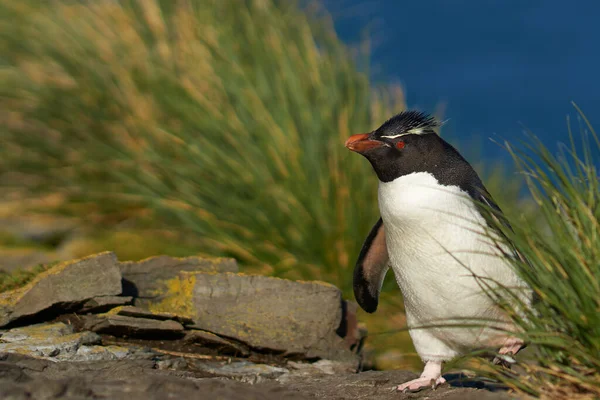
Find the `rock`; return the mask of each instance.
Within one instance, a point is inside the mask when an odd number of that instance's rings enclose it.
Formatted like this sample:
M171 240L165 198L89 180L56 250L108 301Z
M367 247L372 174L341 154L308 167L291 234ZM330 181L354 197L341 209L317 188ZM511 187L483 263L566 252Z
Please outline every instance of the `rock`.
M124 359L130 352L128 348L117 346L120 350L116 351L112 351L108 348L114 346L86 346L79 348L75 356L70 360L75 361L98 361L111 360Z
M184 342L201 344L204 347L212 348L218 350L219 354L247 357L250 353L249 348L244 344L225 339L212 333L200 330L192 330L187 332L184 338Z
M447 384L440 386L435 390L425 389L416 393L399 393L394 389L398 384L417 377L416 373L405 371L368 371L356 374L333 374L305 375L297 374L283 375L280 379L286 377L284 385L285 389L301 392L318 399L353 400L359 398L365 398L376 400L421 399L438 400L508 400L512 397L505 393L494 393L489 391L463 387L453 387Z
M165 285L167 281L177 277L180 271L223 272L238 272L238 267L236 261L230 258L210 258L194 257L176 258L163 255L149 258L141 261L133 262L121 262L119 265L123 278L123 295L135 297L135 306L146 308L152 298L155 301L160 301L160 297L167 289Z
M273 382L266 382L259 385L249 385L238 381L221 379L205 379L209 374L188 376L177 370L156 368L157 363L146 361L141 362L128 360L68 363L51 363L40 360L21 359L12 357L0 362L0 371L8 371L4 374L0 373L0 398L5 399L83 400L100 398L119 400L148 400L209 398L235 400L278 400L283 398L291 400L304 400L310 397L290 391Z
M195 364L195 368L212 375L216 377L225 377L238 380L244 382L253 384L262 382L266 379L274 379L289 372L287 369L263 364L257 364L247 361L240 361L231 363L223 362L204 362Z
M172 313L157 313L144 309L138 307L130 306L120 307L117 312L118 315L128 316L140 318L144 318L160 320L173 320L185 325L190 325L194 323L194 322L191 318L177 315Z
M84 317L84 329L99 333L121 336L141 338L157 338L182 337L184 329L180 323L170 320L164 321L153 319L128 317L120 315L100 314L102 315L89 315Z
M156 368L162 370L174 370L181 371L186 370L189 366L188 362L182 357L177 358L169 358L162 360L158 360L156 363Z
M42 264L47 264L59 258L54 253L28 248L0 248L0 271L9 272L19 269L24 269Z
M347 363L329 360L319 360L313 363L288 361L288 367L291 369L305 375L314 375L323 374L327 375L344 374L356 372L350 368Z
M355 373L364 334L358 324L353 303L342 301L340 291L331 285L317 282L295 282L274 278L219 272L219 268L238 270L229 260L181 259L158 257L140 262L118 264L112 252L58 265L41 274L23 288L0 294L0 339L0 399L81 399L104 398L127 400L206 397L235 399L328 399L353 400L359 398L381 400L411 398L456 400L463 399L506 400L510 396L478 389L445 385L435 391L427 390L414 394L397 393L393 389L395 385L417 376L413 372L399 371ZM75 312L70 316L59 317L74 324L48 323L15 328L20 324L51 317L61 312ZM112 335L134 337L130 341L118 339L119 346L102 346L100 335L91 331L74 332L82 328ZM137 307L121 306L133 298L121 295L121 268L128 276L124 281L129 291L133 288ZM270 365L224 357L223 353L235 356L251 356L251 360L274 361L279 365ZM102 310L112 308L107 314L81 316L76 313ZM289 359L318 358L317 362L303 364ZM198 353L196 343L219 351L202 349ZM478 383L479 387L495 390L493 385ZM454 384L457 378L445 377ZM256 354L270 351L280 354Z
M13 354L0 355L0 398L15 399L45 399L82 400L104 398L119 400L136 400L176 398L182 399L207 398L235 400L322 399L351 400L361 399L380 400L422 399L439 400L507 400L512 397L507 393L444 385L435 390L427 389L417 393L403 394L393 390L394 386L418 375L404 371L372 371L360 373L347 373L308 375L299 375L284 368L248 363L223 363L207 362L204 367L199 366L200 362L187 363L179 358L172 360L126 360L67 363L56 363ZM284 375L289 377L285 383L278 383Z
M69 359L69 361L76 361L80 362L87 361L104 361L130 359L139 359L155 357L157 354L151 351L147 351L139 349L112 345L106 346L83 346L78 349L76 354Z
M8 292L0 293L0 327L27 317L32 317L41 312L53 313L52 307L60 307L61 312L79 308L86 301L95 297L117 295L122 292L121 277L116 257L113 253L107 252L77 260L61 263L40 274L24 287Z
M192 327L242 342L255 349L279 352L289 355L299 355L310 358L314 357L332 359L354 359L341 338L336 334L342 316L340 291L332 285L319 282L297 282L269 277L227 273L209 273L184 272L167 283L168 291L161 296L162 301L149 305L153 311L170 311L193 318L196 323Z
M50 338L68 335L73 333L73 327L62 323L55 323L51 324L43 324L31 325L26 327L14 328L0 335L0 341L5 342L12 343L24 341L36 341L34 340L42 341Z
M94 313L105 312L116 307L127 305L132 303L133 298L129 296L99 296L88 300L82 306L78 311L80 313L87 313L89 312Z
M13 329L3 334L0 338L0 348L0 352L15 353L37 357L42 357L66 360L71 358L83 345L96 344L100 342L100 338L97 334L90 332L73 333L72 328L62 323L45 324Z

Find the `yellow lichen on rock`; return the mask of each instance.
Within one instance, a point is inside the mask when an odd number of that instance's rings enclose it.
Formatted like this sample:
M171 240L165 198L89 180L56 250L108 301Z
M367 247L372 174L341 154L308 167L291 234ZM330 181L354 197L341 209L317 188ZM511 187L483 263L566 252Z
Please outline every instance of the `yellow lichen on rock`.
M201 265L205 268L207 268L203 266L207 265L210 269L209 271L203 270L200 272L221 272L222 268L222 263L227 262L235 262L235 260L231 258L225 257L208 257L198 256L176 257L169 256L168 259L173 260L180 261L181 263ZM163 255L162 255L148 257L137 261L125 261L121 262L121 266L126 266L136 264L142 264L160 259L166 257Z
M119 313L125 306L118 306L116 307L115 307L105 313L99 314L100 316L105 315L118 315Z
M193 304L193 293L196 282L196 277L194 272L180 272L180 276L167 280L163 282L163 288L156 291L155 295L162 299L156 303L150 303L148 308L151 312L158 313L170 313L194 319L196 313Z

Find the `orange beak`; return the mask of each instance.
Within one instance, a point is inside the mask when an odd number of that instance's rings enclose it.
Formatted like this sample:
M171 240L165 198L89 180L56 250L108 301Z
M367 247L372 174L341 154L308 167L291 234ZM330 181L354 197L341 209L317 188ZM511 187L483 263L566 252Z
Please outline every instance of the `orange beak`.
M379 141L373 140L368 139L369 134L354 134L345 142L345 146L350 150L358 153L362 153L368 150L376 148L383 146L383 143Z

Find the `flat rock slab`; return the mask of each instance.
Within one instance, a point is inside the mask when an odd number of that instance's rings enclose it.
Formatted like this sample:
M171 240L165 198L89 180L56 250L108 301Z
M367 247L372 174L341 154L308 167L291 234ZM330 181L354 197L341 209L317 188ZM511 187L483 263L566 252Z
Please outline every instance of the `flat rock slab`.
M170 320L163 321L154 319L138 318L119 315L102 314L100 315L89 315L84 317L84 321L83 328L94 332L119 336L142 338L150 337L154 339L163 338L179 337L183 336L184 327L180 323Z
M196 323L192 327L242 342L255 349L330 359L354 357L336 332L340 325L342 315L341 304L341 292L334 285L318 282L296 282L277 278L228 273L192 273L183 273L167 283L168 291L163 294L162 301L150 305L150 309L157 312L168 311L191 317Z
M238 265L234 258L214 258L192 257L178 258L162 255L135 262L131 261L127 262L121 262L119 265L123 278L123 295L131 296L136 299L135 306L146 308L149 303L149 299L154 299L154 301L161 301L160 297L166 290L166 282L178 276L180 271L196 271L216 273L217 272L238 272Z
M182 339L187 343L196 343L206 347L218 350L219 354L247 357L250 353L249 347L241 343L226 339L212 333L200 330L191 330L186 332L185 337Z
M86 301L78 311L80 313L96 313L108 311L116 307L123 306L133 303L133 298L130 296L98 296L100 297L95 297Z
M163 321L168 320L173 320L185 325L190 325L194 323L193 319L184 316L180 316L176 314L164 312L164 313L157 312L153 312L149 310L138 307L130 306L124 306L119 308L116 312L119 315L134 317L139 318L143 318L159 320Z
M0 335L0 342L11 343L26 341L43 341L52 338L72 334L74 331L72 326L61 323L52 323L48 324L39 324L16 328L11 329Z
M36 276L33 281L21 288L8 292L0 293L0 328L16 321L50 310L54 307L60 307L62 311L78 308L86 301L92 298L100 296L111 296L120 294L122 290L121 276L116 257L113 252L106 252L77 260L61 263Z

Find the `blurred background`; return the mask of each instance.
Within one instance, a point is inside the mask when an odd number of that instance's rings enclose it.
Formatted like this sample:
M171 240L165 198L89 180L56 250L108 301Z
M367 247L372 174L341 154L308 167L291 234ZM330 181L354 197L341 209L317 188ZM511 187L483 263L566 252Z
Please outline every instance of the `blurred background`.
M578 101L592 122L599 120L597 78L600 56L594 50L600 29L592 20L600 10L598 3L584 0L568 7L559 1L421 2L326 0L322 2L262 0L121 0L74 1L0 0L0 275L0 292L18 285L53 261L79 257L105 250L115 251L121 260L135 260L158 254L236 257L245 271L296 279L322 280L335 284L352 299L352 269L362 242L378 217L375 177L364 159L348 152L342 144L352 134L370 131L407 106L430 112L447 121L440 133L461 150L477 168L490 191L511 218L536 223L536 211L505 149L487 139L519 141L526 126L551 147L567 139L565 116L575 114L568 101ZM375 315L359 314L369 331L367 346L378 368L403 368L419 364L406 333L400 293L388 275L380 309Z
M404 89L408 106L431 110L442 109L448 121L443 133L464 143L469 140L479 144L477 148L484 157L506 159L506 152L490 143L487 139L518 141L525 127L544 139L550 149L556 149L557 142L565 141L566 115L577 115L569 102L574 101L584 110L592 123L600 119L600 93L594 89L598 84L597 72L600 68L600 53L596 51L600 30L596 21L600 13L600 3L590 0L567 3L558 0L458 1L324 0L334 19L336 30L344 42L354 44L368 39L370 43L370 75L373 82L392 82L401 84Z

